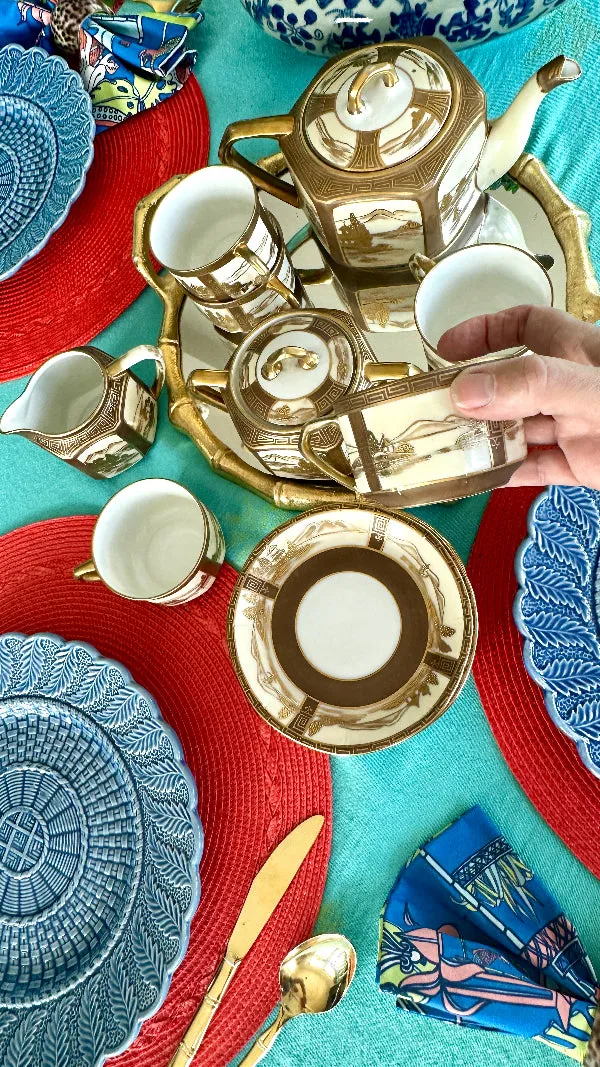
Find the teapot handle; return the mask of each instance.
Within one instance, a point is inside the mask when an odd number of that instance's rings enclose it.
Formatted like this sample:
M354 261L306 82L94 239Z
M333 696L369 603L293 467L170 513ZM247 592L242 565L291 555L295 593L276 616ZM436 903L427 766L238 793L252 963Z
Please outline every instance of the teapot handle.
M271 117L242 120L230 124L224 132L219 149L219 159L223 164L233 166L245 172L256 185L283 201L295 207L301 207L299 196L293 186L246 159L233 147L236 141L248 138L271 138L276 139L291 134L294 128L294 119L291 114Z
M106 372L109 377L113 378L141 362L150 359L156 363L156 372L154 381L149 390L156 401L160 394L165 378L165 368L161 350L155 346L141 344L135 347L113 361L108 367Z

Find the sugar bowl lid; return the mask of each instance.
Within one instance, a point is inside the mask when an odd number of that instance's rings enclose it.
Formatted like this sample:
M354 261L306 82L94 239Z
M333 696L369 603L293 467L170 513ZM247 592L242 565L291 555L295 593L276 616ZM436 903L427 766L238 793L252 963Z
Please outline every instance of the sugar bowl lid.
M438 134L448 117L452 100L452 85L447 67L437 56L421 48L400 43L392 48L388 43L382 49L366 48L343 57L336 63L326 68L321 78L316 81L303 111L303 129L310 146L323 160L339 169L356 172L372 171L398 165L410 159L425 148Z
M329 411L334 403L359 383L365 357L373 359L372 353L348 315L338 311L310 309L280 313L264 321L248 335L237 350L230 367L229 388L236 406L250 421L266 430L279 430L285 432Z

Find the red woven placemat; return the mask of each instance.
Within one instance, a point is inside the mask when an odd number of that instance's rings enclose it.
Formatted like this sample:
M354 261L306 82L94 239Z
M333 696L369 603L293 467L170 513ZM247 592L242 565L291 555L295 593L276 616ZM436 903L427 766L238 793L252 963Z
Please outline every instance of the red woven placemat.
M174 174L191 171L207 163L210 131L205 101L197 81L192 75L183 88L167 101L96 136L93 159L83 191L70 210L66 220L41 251L11 277L0 283L0 382L33 372L45 358L59 351L87 343L116 319L142 291L145 283L131 260L133 213L138 201Z
M527 513L540 490L532 488L494 490L485 512L472 550L467 570L475 591L480 625L478 645L473 671L482 704L500 748L511 770L538 811L569 848L594 875L600 878L600 782L582 764L574 744L553 723L546 710L542 691L526 672L522 656L522 638L513 620L512 611L517 585L514 569L515 552L527 535Z
M167 722L176 730L198 787L199 810L206 836L201 869L202 894L186 957L175 974L164 1006L146 1023L132 1048L112 1063L121 1067L166 1067L216 969L255 873L275 846L297 823L318 812L327 816L322 833L263 934L241 966L209 1030L197 1062L204 1067L223 1067L248 1041L278 1001L278 966L288 950L311 934L324 889L331 838L331 782L328 758L288 741L262 721L246 701L230 664L225 637L226 610L237 573L226 565L210 591L188 605L172 608L121 600L99 584L75 583L71 576L72 566L88 557L94 518L88 516L48 520L0 537L0 567L2 594L0 601L0 632L49 632L90 643L104 655L119 660L156 699Z

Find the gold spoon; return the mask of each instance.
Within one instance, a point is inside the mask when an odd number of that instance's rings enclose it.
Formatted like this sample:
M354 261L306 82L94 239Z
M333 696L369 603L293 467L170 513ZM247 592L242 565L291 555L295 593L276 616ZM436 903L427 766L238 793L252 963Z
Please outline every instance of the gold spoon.
M252 1067L260 1062L269 1050L280 1030L289 1019L304 1014L315 1014L327 1011L334 1007L344 996L353 978L356 967L356 953L354 947L344 936L337 934L322 934L309 939L290 951L281 964L280 971L281 1005L275 1021L264 1030L238 1067Z

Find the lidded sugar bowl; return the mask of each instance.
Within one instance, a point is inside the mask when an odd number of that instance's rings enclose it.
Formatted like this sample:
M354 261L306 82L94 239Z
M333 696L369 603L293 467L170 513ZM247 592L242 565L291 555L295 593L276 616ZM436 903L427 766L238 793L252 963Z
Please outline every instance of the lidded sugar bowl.
M368 367L378 368L374 355L349 315L337 310L307 309L280 313L264 321L246 336L232 357L226 371L195 369L188 378L188 387L196 400L228 411L245 445L272 473L300 479L323 479L322 473L305 459L300 450L299 441L303 426L312 419L329 412L338 400L365 387ZM315 448L346 468L347 464L341 449L341 435L335 427L312 439ZM404 364L397 364L398 375L406 373Z
M466 241L482 216L486 189L508 171L523 151L538 107L548 91L581 75L578 63L559 55L528 80L505 114L489 126L486 118L486 93L459 58L442 42L428 38L389 42L345 53L325 63L288 115L234 122L224 133L219 152L222 162L243 168L263 189L304 210L318 239L336 262L357 270L405 267L414 252L434 258ZM238 140L250 137L277 138L294 185L274 176L242 157L234 146Z

